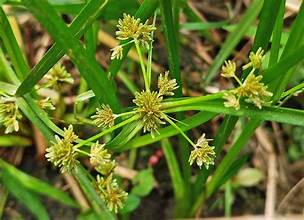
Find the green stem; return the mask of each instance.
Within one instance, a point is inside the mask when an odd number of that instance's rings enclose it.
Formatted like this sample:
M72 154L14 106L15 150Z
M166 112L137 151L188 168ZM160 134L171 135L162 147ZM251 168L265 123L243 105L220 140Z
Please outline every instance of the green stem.
M136 38L134 42L135 42L136 49L138 54L141 67L144 79L144 80L146 91L150 91L149 84L148 76L147 75L145 66L143 58L141 49L139 45L139 43L137 39Z
M174 212L176 217L180 217L185 213L187 205L187 200L184 199L185 194L185 190L186 184L185 186L184 181L181 174L177 159L171 144L169 140L167 139L162 139L161 142L162 149L164 153L172 182L174 192L175 202Z
M76 149L76 151L84 155L89 156L90 156L90 153L87 152L79 149Z
M154 30L151 34L151 39L152 39L150 43L150 47L148 53L148 57L147 70L148 86L150 89L151 81L152 66L152 62L153 46L153 42ZM157 13L155 11L153 19L153 26L155 27Z
M180 100L174 101L170 101L162 103L162 109L166 109L180 106L192 104L198 103L202 101L206 101L218 99L223 97L224 92L217 92L219 93L211 94L207 95L198 97L187 98Z
M195 147L195 145L192 141L192 140L188 138L188 137L182 130L182 129L177 126L167 115L163 114L163 118L177 130L178 130L183 137L194 147Z
M97 134L81 142L76 145L75 146L79 148L80 147L101 137L125 125L138 119L138 117L140 116L136 115L132 117L131 117L128 119L116 125L115 125L112 127Z

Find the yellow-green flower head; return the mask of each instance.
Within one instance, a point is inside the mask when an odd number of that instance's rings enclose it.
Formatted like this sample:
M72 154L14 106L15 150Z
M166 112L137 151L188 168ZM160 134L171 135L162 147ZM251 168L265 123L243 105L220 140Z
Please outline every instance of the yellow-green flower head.
M69 129L64 129L63 139L60 138L56 135L55 137L56 141L52 143L52 145L46 149L46 155L45 155L48 161L52 162L55 166L59 167L62 173L67 172L71 172L73 168L77 165L78 162L76 156L77 158L77 149L73 144L78 137L74 134L72 125L71 125L67 128Z
M120 45L117 46L112 49L111 50L112 52L111 56L111 60L118 59L122 59L123 57L123 47Z
M101 107L101 109L97 108L96 110L96 114L90 117L95 120L92 122L98 126L98 127L102 127L101 126L110 128L111 127L115 124L114 123L116 116L113 112L109 105L102 104Z
M108 208L116 213L117 213L119 208L120 210L123 206L127 198L128 194L128 193L121 189L118 185L116 179L112 179L112 174L107 178L113 180L111 181L107 181L106 190L106 191L104 194L104 198L106 202Z
M106 162L106 160L102 162L97 166L95 168L96 171L105 176L106 176L110 175L113 171L117 164L116 164L115 160L107 160Z
M39 100L38 103L39 107L40 107L45 110L55 110L55 106L53 104L51 99L49 98L51 97L47 97L47 98Z
M209 165L214 165L214 160L216 156L215 151L214 153L214 148L213 146L209 146L208 139L205 138L205 134L203 134L198 140L194 148L196 149L192 150L190 155L189 160L190 165L192 165L196 160L197 165L201 168L202 164L203 166L203 163L207 170L209 167Z
M261 67L264 56L264 51L260 46L256 52L256 53L252 52L251 51L249 56L250 62L242 67L244 68L242 69L246 69L252 66L255 69L259 69Z
M223 66L222 65L222 69L221 76L222 76L226 78L230 78L235 76L236 68L236 63L230 60L227 61L226 60Z
M240 98L236 97L236 95L231 92L226 92L223 97L226 101L225 103L224 101L224 106L227 107L231 107L237 109L235 110L239 110L240 106L239 99Z
M158 128L162 125L160 124L165 124L165 123L162 116L163 114L161 110L161 106L162 96L160 96L157 92L153 91L154 92L148 91L141 91L143 92L138 92L135 94L135 98L133 101L137 106L136 111L140 114L143 125L143 128L144 132L149 131L147 132L151 132L152 137L154 137L154 133L158 131Z
M22 116L16 103L16 99L13 97L5 96L1 96L0 99L0 124L3 124L6 129L5 128L5 132L6 134L15 131L17 132L19 129L19 125L18 121L22 118Z
M106 162L110 162L111 156L111 155L108 151L108 150L103 147L106 145L102 144L99 144L98 140L96 143L91 146L90 157L90 163L95 167L99 166L102 163Z
M138 40L141 44L147 47L151 41L152 39L152 33L155 29L156 28L152 25L148 25L148 24L147 20L144 24L140 22L140 20L138 17L137 19L132 16L125 14L124 13L123 18L124 19L119 19L118 24L117 26L119 30L116 33L117 39L120 40L134 39Z
M265 104L267 100L267 98L272 96L273 95L271 92L267 91L267 86L263 84L265 83L259 82L263 79L261 75L257 76L256 77L252 71L245 80L242 86L241 86L236 89L235 88L235 93L240 96L247 97L246 101L255 104L257 107L261 108L263 104Z
M169 71L167 71L163 74L160 74L159 78L158 79L158 84L159 94L161 95L172 96L174 95L173 91L178 88L176 81L176 79L170 79L169 76Z
M50 87L59 88L57 87L61 84L59 83L67 83L72 84L74 83L74 79L72 78L70 73L66 71L65 67L64 66L60 64L56 64L48 73L45 77L46 80L45 87Z

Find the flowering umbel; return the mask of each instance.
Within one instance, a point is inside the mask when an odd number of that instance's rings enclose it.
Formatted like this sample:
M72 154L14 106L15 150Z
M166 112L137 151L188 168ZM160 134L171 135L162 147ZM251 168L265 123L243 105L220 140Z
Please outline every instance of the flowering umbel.
M194 150L192 150L190 155L189 160L190 165L192 165L196 160L197 165L201 168L202 164L203 165L208 169L210 165L214 165L214 160L216 156L215 151L214 153L214 148L213 146L209 146L208 139L205 138L205 134L203 134L198 140L194 147Z
M72 125L71 125L67 128L69 129L64 128L63 139L62 139L56 135L55 137L56 141L52 143L52 145L46 149L46 155L45 155L48 161L52 162L55 166L59 167L62 173L67 172L71 172L73 168L77 165L78 162L76 156L77 158L77 149L75 145L73 144L76 140L78 137L74 134Z
M123 14L123 18L118 20L118 26L117 24L118 31L116 31L116 38L119 40L127 40L131 39L131 41L121 45L119 45L110 50L112 51L111 59L122 59L123 55L123 47L127 44L135 42L138 43L144 47L148 49L150 48L150 44L152 41L152 34L155 29L156 29L154 25L149 25L148 23L148 19L145 23L141 23L140 19L134 17L127 14Z
M225 107L234 107L237 111L240 107L239 99L244 98L245 102L251 103L261 109L263 105L269 103L269 98L273 94L267 90L267 86L262 83L261 81L263 77L260 75L255 75L254 71L261 67L264 52L260 47L256 53L251 52L249 57L251 61L242 68L245 69L251 66L254 67L250 73L247 77L243 83L234 73L235 71L235 65L230 62L231 61L226 62L222 68L222 72L223 70L222 76L227 77L232 77L236 79L239 85L237 88L225 93L223 97L226 101L224 103Z
M98 126L98 127L102 127L102 126L110 128L111 127L115 124L114 123L116 116L113 112L110 106L108 105L102 104L101 107L101 109L97 108L96 110L96 114L90 117L95 120L92 122Z
M6 96L1 96L0 99L0 124L2 124L6 127L5 132L6 133L10 133L14 131L16 131L16 133L19 129L19 122L18 122L22 117L22 116L19 110L18 106L14 97Z

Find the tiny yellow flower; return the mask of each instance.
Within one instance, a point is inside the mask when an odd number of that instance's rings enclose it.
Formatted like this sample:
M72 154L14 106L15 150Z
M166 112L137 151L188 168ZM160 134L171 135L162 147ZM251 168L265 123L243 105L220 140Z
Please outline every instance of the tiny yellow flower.
M263 84L265 83L259 82L261 81L263 77L261 75L257 76L256 77L252 71L245 80L242 86L238 87L235 91L235 92L238 96L247 97L246 101L254 104L259 108L261 108L263 104L265 104L268 97L271 97L273 94L271 92L267 91L267 86Z
M111 50L112 52L111 56L111 60L118 59L122 59L123 57L123 47L120 45L117 46L112 49Z
M60 138L56 135L55 137L56 141L51 143L53 144L45 150L47 152L45 156L46 157L48 161L52 162L55 166L59 167L62 173L67 172L71 172L79 162L77 160L77 149L74 145L73 142L75 142L78 137L74 134L72 125L71 125L67 128L69 129L64 129L63 139Z
M224 65L222 67L222 71L221 76L225 77L226 78L230 78L235 76L236 68L236 63L230 60L226 61L225 61Z
M115 212L116 213L119 211L117 210L122 208L127 198L128 194L128 193L121 189L118 185L116 179L113 178L113 173L105 178L98 176L97 175L96 186L97 190L99 193L100 197L104 199L107 206L110 210Z
M261 67L264 56L264 51L260 46L256 52L256 53L252 52L251 51L249 56L250 62L242 67L244 68L242 69L246 69L252 66L255 69L259 69Z
M5 128L6 126L5 132L6 134L15 131L16 133L19 129L19 122L18 122L22 117L22 116L19 110L18 106L14 97L5 96L1 96L0 99L0 124L3 124Z
M91 146L90 157L90 163L95 167L99 166L100 164L105 162L109 162L111 158L111 154L109 153L107 149L104 148L105 145L103 144L99 144L98 140L96 143Z
M70 73L66 71L65 67L64 66L60 64L56 64L48 73L44 78L45 78L46 82L44 86L47 87L52 87L58 89L58 88L60 85L60 83L67 83L72 84L74 83L74 79L72 78Z
M223 97L226 101L225 103L224 101L224 106L227 107L231 107L236 109L237 110L241 109L240 108L239 98L235 97L237 96L235 95L231 92L226 92Z
M207 170L208 169L210 165L214 165L214 160L216 156L215 151L214 153L214 148L213 146L209 146L208 139L205 138L205 134L203 134L198 140L195 146L193 151L192 149L189 159L190 166L191 165L196 161L197 165L201 168L202 164L203 166L203 163Z
M117 27L120 30L116 31L116 35L118 40L126 40L130 38L137 38L139 30L141 27L140 19L138 17L137 19L132 16L125 14L123 14L123 19L119 19Z
M117 39L120 40L124 40L131 39L138 40L144 47L149 48L149 44L152 40L152 33L156 28L152 25L148 25L148 21L147 20L144 24L140 22L140 20L138 17L137 19L132 16L125 14L124 13L123 18L124 19L119 19L118 24L117 26L119 30L116 33Z
M47 97L47 98L39 100L38 103L39 107L45 110L55 110L55 106L53 104L51 99L49 98L51 97Z
M135 94L135 98L133 101L137 106L136 111L140 114L143 125L143 128L144 132L149 131L147 132L151 132L152 137L154 137L154 133L157 133L158 129L159 128L161 124L165 124L165 122L161 119L163 119L161 107L162 96L160 96L157 92L153 91L154 92L146 91L141 91L143 92L138 92Z
M169 71L167 71L163 74L160 74L159 78L158 79L158 84L159 94L161 95L172 96L174 95L173 91L178 88L176 81L176 79L170 79L169 76Z
M109 105L102 104L101 109L97 108L96 110L96 114L90 117L93 119L94 119L93 122L95 124L99 127L103 126L106 127L110 128L111 127L114 125L114 122L117 116L115 115Z

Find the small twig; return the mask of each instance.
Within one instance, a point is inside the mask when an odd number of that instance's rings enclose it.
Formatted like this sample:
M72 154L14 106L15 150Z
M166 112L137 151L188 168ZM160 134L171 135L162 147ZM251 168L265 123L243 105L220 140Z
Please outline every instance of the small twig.
M301 188L302 184L304 187L304 178L302 178L296 185L291 188L291 189L285 196L278 206L278 212L284 208L284 206L286 206L289 200L291 200L292 197L296 195L296 190L297 192L298 188ZM303 219L303 216L302 217Z
M88 210L90 207L83 193L79 187L76 181L73 176L70 175L66 173L62 173L63 177L69 186L74 197L80 205L83 211Z
M262 128L261 127L257 129L255 133L256 133L257 138L262 146L265 148L268 153L269 157L268 158L268 168L267 189L266 194L265 209L265 217L270 218L274 217L275 213L277 184L277 165L276 156L274 151L274 147L269 138L266 134L266 131Z

